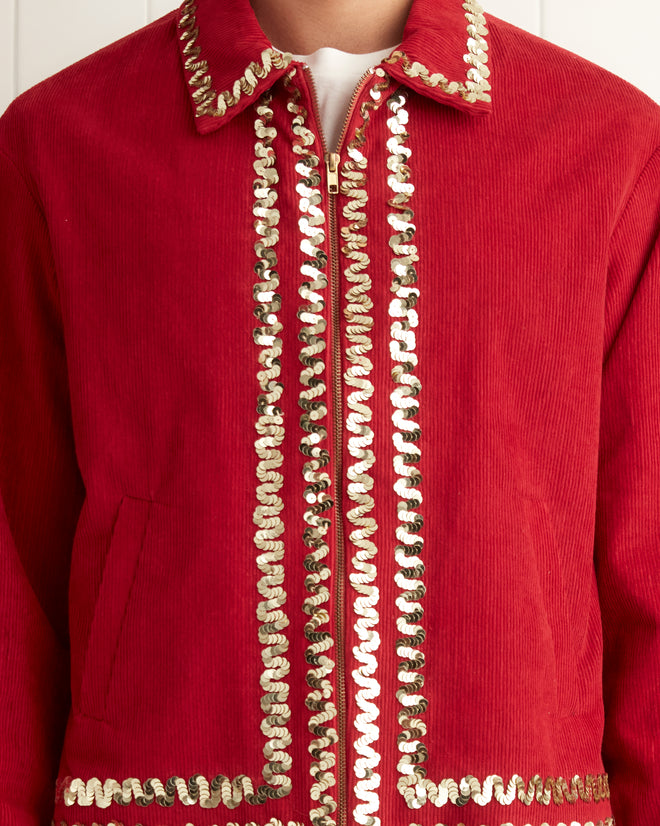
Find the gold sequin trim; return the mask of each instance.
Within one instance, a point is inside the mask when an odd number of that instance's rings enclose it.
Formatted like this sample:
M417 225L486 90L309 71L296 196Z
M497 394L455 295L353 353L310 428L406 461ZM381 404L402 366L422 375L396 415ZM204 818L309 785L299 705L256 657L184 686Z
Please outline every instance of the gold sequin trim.
M545 822L539 826L615 826L615 822L614 818L609 817L604 820L600 820L596 822L590 821L581 824L575 821L568 823L561 822L556 824L552 824ZM263 825L266 826L305 826L304 823L291 821L285 822L273 818ZM89 826L125 826L122 822L114 820L106 824L102 823L92 822ZM60 820L57 824L53 819L50 826L87 826L79 822L69 824ZM242 826L236 822L226 823L225 826ZM249 822L244 826L259 826L254 822ZM508 822L500 825L503 826L514 826L513 823ZM187 823L183 826L195 826L191 823ZM456 825L459 826L467 826L463 822ZM434 826L445 826L445 824L438 823ZM132 826L143 826L139 822ZM408 826L422 826L419 824L411 824ZM532 826L532 824L525 824L525 826Z
M305 826L304 823L297 821L289 821L285 822L275 818L270 818L263 826ZM105 824L94 821L88 826L125 826L121 821L113 820ZM69 824L61 820L56 823L53 819L50 826L87 826L77 821ZM230 822L223 825L226 826L242 826L237 822ZM258 826L260 825L252 821L243 826ZM142 823L136 823L131 826L142 826ZM195 826L189 822L183 826ZM175 826L180 826L179 821ZM218 824L214 824L211 826L218 826Z
M380 644L377 628L379 617L376 608L379 598L378 589L375 585L377 547L371 538L378 527L371 513L375 502L370 494L374 481L369 472L376 460L371 447L374 435L370 425L372 413L368 403L375 390L369 376L373 366L367 355L372 348L371 333L373 318L369 313L373 306L370 296L371 279L366 271L370 263L364 231L368 220L363 208L367 205L366 178L367 159L361 150L365 142L365 132L372 110L382 102L383 92L390 85L389 80L376 83L371 91L371 99L364 102L361 108L362 123L347 148L348 160L343 163L341 193L349 199L342 210L347 225L342 226L343 253L351 262L344 272L347 281L354 285L347 291L345 308L347 345L346 356L349 366L343 377L350 389L347 398L348 415L345 425L349 435L347 449L354 461L347 468L347 494L356 505L346 513L354 528L347 537L355 549L349 581L356 593L352 609L357 617L353 625L360 643L352 650L358 665L351 672L357 687L355 698L358 709L354 722L359 737L353 743L355 755L353 768L356 779L354 791L359 801L354 810L355 822L369 826L378 826L380 776L376 770L381 757L374 746L379 739L379 729L375 722L380 713L375 701L380 693L380 685L375 675L378 664L376 654Z
M218 117L225 115L228 109L236 105L243 95L252 95L261 79L266 78L273 69L282 69L288 66L294 57L289 53L282 53L269 47L261 53L260 62L254 61L249 64L242 76L234 82L232 89L218 93L213 87L213 80L209 72L208 61L201 58L201 49L195 43L199 33L195 14L197 7L195 0L185 0L181 5L178 27L184 31L180 36L180 41L187 41L182 51L186 58L184 64L186 71L190 73L189 85L196 87L192 97L196 104L195 117L203 115Z
M284 585L284 542L279 538L285 529L280 516L284 504L279 494L284 476L277 470L284 463L280 446L284 438L283 414L277 404L284 388L279 379L281 368L282 340L279 336L283 326L276 315L281 305L278 289L277 257L274 248L278 240L279 212L276 208L278 175L275 166L275 155L272 144L277 131L270 124L273 116L270 92L256 106L255 132L256 136L254 169L257 175L253 185L255 198L253 210L255 217L254 228L259 237L254 247L258 260L254 270L260 279L252 288L256 305L254 313L263 326L256 327L253 332L255 344L262 346L258 358L261 368L256 376L262 392L258 395L255 450L259 459L256 472L259 483L256 493L258 502L252 519L257 528L254 539L258 552L257 565L262 574L257 586L263 601L257 606L257 617L262 622L259 631L264 667L260 682L264 693L260 704L265 716L260 729L268 739L264 747L266 762L262 771L268 786L259 787L258 794L247 797L249 803L261 803L270 798L281 798L291 792L291 779L285 774L291 769L291 759L286 750L291 743L291 735L287 727L291 714L287 701L290 688L285 680L291 668L286 655L289 645L283 632L290 623L283 609L286 599Z
M196 774L188 779L174 775L164 783L157 778L149 778L142 783L138 778L130 777L120 783L113 779L108 779L103 783L96 776L86 782L79 778L65 778L62 782L62 795L65 805L95 806L106 809L113 803L125 806L135 803L143 808L154 803L163 807L170 807L177 801L186 806L199 804L200 808L215 808L221 804L232 810L244 800L252 804L266 802L261 799L261 791L264 787L272 798L278 790L262 786L255 796L253 780L244 775L239 775L232 780L224 775L217 775L210 780L200 774Z
M299 199L302 262L299 292L305 303L299 307L297 317L302 323L298 338L304 343L299 356L302 365L299 404L303 411L299 422L303 432L299 448L307 460L303 466L305 510L303 542L310 550L304 560L306 595L302 609L308 617L304 630L308 645L304 656L308 664L307 683L311 689L306 698L306 706L312 713L308 726L313 738L309 746L312 757L310 772L314 780L310 792L311 799L319 804L309 812L313 826L330 826L337 803L329 790L336 785L335 766L337 757L329 748L338 741L337 731L331 724L337 714L330 677L336 664L329 654L335 643L328 628L330 592L326 583L332 573L325 560L330 551L325 537L332 524L328 514L334 503L329 492L331 477L325 470L331 458L327 445L328 432L323 420L327 417L327 372L323 355L326 349L325 293L328 283L326 272L327 255L322 248L326 241L319 157L310 149L316 139L306 125L307 112L299 103L301 93L286 76L284 83L292 92L287 108L293 115L293 150L297 157L296 169L299 179L296 188Z
M388 186L393 194L388 203L395 211L389 213L388 221L393 231L390 242L394 256L391 263L393 277L391 289L395 296L390 303L391 331L390 352L394 365L391 373L395 388L390 397L394 409L392 420L394 425L393 442L398 453L394 458L394 469L398 477L393 486L398 496L397 511L400 524L396 528L395 560L400 567L394 578L401 593L395 601L400 613L396 621L400 636L396 642L399 687L395 695L402 707L397 716L401 729L397 736L400 757L397 768L402 776L401 788L417 784L427 774L421 764L427 760L428 752L421 739L426 733L426 724L420 717L427 709L428 701L421 693L425 679L420 671L425 665L424 653L419 649L425 638L425 631L419 623L424 613L420 600L425 594L423 562L420 557L423 549L423 537L419 534L424 522L419 508L423 500L420 490L421 475L416 465L422 455L418 444L422 432L414 417L418 414L421 383L414 373L417 363L415 328L419 325L415 307L419 297L415 264L419 259L413 241L416 230L413 211L409 205L414 189L408 164L412 150L406 145L408 116L405 93L400 91L387 100L392 114L387 123L392 136L387 141Z
M600 820L596 822L590 821L581 824L576 821L572 821L569 823L559 822L561 823L551 824L547 822L540 824L540 826L615 826L615 821L613 817L609 817L604 820ZM502 824L500 826L515 826L510 822ZM413 823L408 826L420 826L422 825ZM533 824L528 823L520 826L533 826ZM467 826L463 822L456 825L459 826ZM445 824L439 823L434 826L445 826ZM487 826L487 824L481 824L481 826Z
M487 79L491 73L486 64L488 60L488 45L484 37L488 32L482 6L475 0L467 0L461 5L466 11L465 16L468 22L467 31L467 51L464 55L464 60L469 66L465 81L450 81L441 73L431 74L428 68L421 63L411 61L407 54L399 49L395 51L382 62L392 64L400 61L404 72L409 78L419 78L428 87L439 87L448 94L457 94L468 102L483 101L490 102L491 98L488 92L491 88Z
M529 806L535 801L543 805L573 803L579 801L597 803L610 798L607 774L587 775L583 779L578 774L569 780L562 777L542 777L536 774L526 783L520 775L513 775L506 786L502 777L495 775L488 776L482 783L470 774L458 781L448 778L436 784L425 778L419 778L415 788L408 785L408 778L401 778L398 785L410 808L419 808L428 802L438 807L451 803L460 807L472 801L481 806L485 806L494 800L501 805L510 805L517 800Z

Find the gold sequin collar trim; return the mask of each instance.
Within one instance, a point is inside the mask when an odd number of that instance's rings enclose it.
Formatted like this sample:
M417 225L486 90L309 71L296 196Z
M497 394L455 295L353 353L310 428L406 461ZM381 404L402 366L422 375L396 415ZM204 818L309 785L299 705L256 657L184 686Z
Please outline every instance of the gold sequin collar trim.
M192 107L197 131L203 134L216 130L270 89L287 71L293 60L291 53L283 53L274 48L261 29L248 0L184 0L173 14L182 65ZM474 114L483 114L491 109L486 18L477 0L446 0L436 5L420 0L414 0L401 44L384 62L388 73L396 80L430 98Z
M257 97L256 92L262 93L283 74L293 59L291 53L283 53L273 48L266 41L258 58L246 62L242 74L224 85L221 73L215 71L209 57L204 54L198 40L200 32L198 6L202 4L204 12L209 13L204 6L205 0L184 0L178 11L179 40L186 79L190 89L198 130L202 132L208 131L214 126L209 126L207 118L222 120L230 113L241 110ZM216 90L216 84L220 85L221 92Z
M383 61L390 66L389 71L396 77L427 96L436 98L440 95L440 100L461 106L460 101L471 104L480 104L478 111L488 111L491 102L489 77L490 71L486 64L488 60L488 44L485 37L488 33L483 9L476 0L467 0L461 4L467 24L464 31L464 46L460 74L454 80L439 71L433 71L429 66L441 59L428 52L428 56L424 57L424 49L412 41L409 48L404 32L404 40L401 48L395 51ZM411 17L412 23L417 22L413 13L418 7L414 5ZM415 46L418 58L412 56ZM452 67L453 71L459 72L458 66ZM455 30L449 27L450 32Z

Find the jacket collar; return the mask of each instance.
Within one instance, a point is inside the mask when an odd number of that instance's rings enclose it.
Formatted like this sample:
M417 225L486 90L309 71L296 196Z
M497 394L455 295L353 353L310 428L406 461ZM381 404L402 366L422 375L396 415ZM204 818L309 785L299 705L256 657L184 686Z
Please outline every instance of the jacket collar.
M292 55L275 50L261 29L248 0L184 0L177 12L179 48L196 127L200 134L212 132L248 106L285 74L292 61ZM385 61L390 75L426 97L472 114L485 114L491 111L490 91L485 18L477 0L413 0L401 44Z

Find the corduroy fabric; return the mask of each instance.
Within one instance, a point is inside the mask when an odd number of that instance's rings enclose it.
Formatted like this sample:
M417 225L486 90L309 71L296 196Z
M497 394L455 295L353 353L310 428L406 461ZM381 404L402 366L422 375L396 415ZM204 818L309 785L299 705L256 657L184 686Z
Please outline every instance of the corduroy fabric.
M374 568L361 575L354 557L349 441L353 435L348 264L350 186L341 174L334 226L311 86L300 63L273 70L223 116L201 115L181 39L181 7L26 90L0 118L0 821L8 826L122 824L126 826L333 825L411 826L605 824L655 826L660 820L660 583L660 107L634 87L596 65L486 13L490 98L471 101L406 74L399 61L366 80L353 109L341 155L344 172L367 99L375 104L364 132L368 293L371 426ZM421 385L410 420L420 427L419 481L423 572L423 666L425 777L449 790L449 799L412 809L398 789L401 733L400 564L395 554L401 524L392 401L392 272L391 103L404 93L417 278L414 375ZM332 703L347 695L339 742L328 745L328 811L312 794L315 733L310 732L307 556L301 418L301 287L309 251L300 250L307 185L321 193L326 277L323 344L329 487L328 592ZM257 606L264 599L255 541L260 394L257 301L255 121L270 91L278 217L276 314L282 325L280 373L282 507L286 674L266 678ZM229 90L268 45L246 0L196 0L198 43L214 91ZM415 0L401 48L432 73L465 80L468 31L464 6L454 0ZM375 733L368 736L378 758L367 804L354 742L360 741L360 595L354 584L363 575L377 590ZM282 774L280 748L273 757L274 773L291 781L290 793L251 804L241 790L241 775L276 791L264 775L265 725L285 726L291 766ZM290 718L264 724L264 683L283 680ZM237 805L202 803L219 774L234 782ZM302 184L304 152L316 153L319 177ZM305 148L293 128L297 112L314 140ZM344 587L343 616L337 613L337 585ZM335 519L341 504L343 553ZM346 661L340 686L338 652Z

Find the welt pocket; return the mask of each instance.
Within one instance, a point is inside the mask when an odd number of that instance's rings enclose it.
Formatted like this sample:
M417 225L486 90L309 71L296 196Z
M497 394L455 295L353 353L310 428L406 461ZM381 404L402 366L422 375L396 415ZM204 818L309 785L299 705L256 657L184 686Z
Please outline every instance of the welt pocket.
M569 658L570 630L571 624L566 595L565 572L556 535L547 503L544 499L524 494L523 499L526 511L526 524L537 570L538 581L548 628L552 639L554 657L558 674L566 676ZM563 705L563 696L562 685L558 684L558 701L561 713Z
M566 607L564 579L564 572L560 557L558 544L547 503L542 499L525 493L523 497L526 513L526 524L536 563L539 582L548 614L552 624L566 619L565 615Z
M79 697L79 712L97 719L104 719L106 712L106 701L116 659L119 655L123 626L135 581L153 504L150 500L124 495L120 501L109 540L102 576L84 657Z

